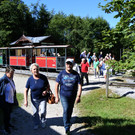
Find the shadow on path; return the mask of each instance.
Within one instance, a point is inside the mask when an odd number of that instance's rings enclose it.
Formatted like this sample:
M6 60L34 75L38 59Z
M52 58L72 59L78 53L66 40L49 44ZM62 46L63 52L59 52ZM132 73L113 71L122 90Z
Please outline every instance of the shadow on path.
M82 91L88 91L98 89L102 87L94 86L96 87L91 87L83 88Z
M33 127L33 123L32 116L31 114L27 112L23 109L19 107L18 108L14 110L12 114L12 118L11 122L15 127L15 129L11 129L11 135L60 135L62 134L56 131L58 131L57 129L55 130L52 128L50 127L54 125L57 126L63 126L63 123L62 118L47 118L47 125L44 129L40 127L38 128L40 129L34 130Z
M103 118L99 116L94 116L96 117L74 117L73 119L75 124L76 123L81 123L81 126L75 129L71 132L74 135L93 135L97 134L104 135L120 135L118 134L125 135L134 135L135 133L134 131L135 127L135 121L131 120L132 119L128 119L124 118L126 119L119 118L113 119ZM99 124L102 126L98 126L97 128L94 128L94 127Z
M11 122L15 127L15 129L11 129L11 134L9 135L64 135L64 131L63 118L61 117L57 117L47 118L47 124L45 129L44 127L44 129L40 127L39 129L35 130L34 131L33 126L32 115L23 109L19 107L13 111L12 116ZM72 128L71 126L71 135L90 135L89 132L90 134L89 130L86 129L88 126L82 124L84 122L84 118L72 117L71 122L72 120L73 126ZM78 120L80 125L81 124L81 126L79 127L73 124L78 124Z
M123 82L125 81L121 79L110 79L110 81L114 81Z
M134 91L131 91L127 92L121 96L117 97L108 97L110 98L119 99L127 96L131 94L134 94L135 92Z

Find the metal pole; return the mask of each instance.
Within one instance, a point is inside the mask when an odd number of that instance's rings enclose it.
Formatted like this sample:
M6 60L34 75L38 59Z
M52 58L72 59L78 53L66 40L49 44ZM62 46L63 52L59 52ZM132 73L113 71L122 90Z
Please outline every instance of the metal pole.
M106 96L108 99L109 89L109 69L107 69L106 80Z

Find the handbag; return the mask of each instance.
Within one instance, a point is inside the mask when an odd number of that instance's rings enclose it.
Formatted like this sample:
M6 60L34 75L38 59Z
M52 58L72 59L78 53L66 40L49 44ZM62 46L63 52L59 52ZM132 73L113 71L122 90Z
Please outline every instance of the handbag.
M55 97L51 90L47 92L47 102L50 104L54 104L55 102Z

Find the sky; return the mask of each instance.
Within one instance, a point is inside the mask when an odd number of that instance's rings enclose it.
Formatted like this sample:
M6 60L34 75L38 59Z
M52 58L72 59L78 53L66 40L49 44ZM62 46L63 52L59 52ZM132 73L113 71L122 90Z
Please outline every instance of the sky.
M104 18L109 24L111 28L114 28L119 20L119 19L114 18L115 13L111 14L108 14L101 10L103 9L99 8L98 9L98 4L100 1L102 5L104 5L107 3L103 0L22 0L29 8L32 2L34 4L38 2L40 3L38 4L42 4L42 3L46 5L46 9L49 11L55 10L55 14L62 11L62 12L68 16L68 15L73 14L75 16L79 16L83 18L84 17L95 18L99 17L99 16Z

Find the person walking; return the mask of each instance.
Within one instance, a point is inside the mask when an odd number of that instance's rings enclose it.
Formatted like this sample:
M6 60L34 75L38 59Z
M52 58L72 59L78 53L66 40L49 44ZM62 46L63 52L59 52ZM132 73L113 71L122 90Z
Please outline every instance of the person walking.
M87 56L87 60L89 64L90 68L91 66L91 58L92 60L91 52L88 52Z
M5 73L3 77L1 78L0 79L0 107L3 111L4 119L4 128L7 133L11 133L10 128L11 126L12 128L15 126L11 125L10 121L11 117L10 117L12 110L13 105L18 105L18 102L16 96L16 90L14 80L13 81L14 71L15 71L14 68L13 68L9 66L7 67L6 68Z
M83 87L83 78L85 77L87 84L88 86L89 82L88 77L89 65L86 59L84 58L83 57L81 64L81 83Z
M41 122L41 127L44 128L45 128L46 124L46 110L47 102L46 98L47 100L46 94L47 96L47 91L51 90L50 89L50 87L47 77L44 75L39 73L39 65L36 63L32 63L30 67L30 71L32 72L32 76L29 77L27 81L26 86L24 93L24 104L27 108L28 104L28 92L30 88L31 90L31 100L33 112L34 129L38 129ZM40 111L41 116L39 116L39 109Z
M99 70L100 76L103 76L103 67L104 69L103 64L103 58L101 56L99 63L98 68L99 66Z
M99 77L99 69L98 65L99 67L99 62L97 58L95 58L94 65L94 71L95 79L98 74L98 79Z
M98 58L100 62L101 58L103 58L103 56L102 51L101 51Z
M105 81L106 83L107 72L107 68L106 70L107 66L105 63L105 59L103 59L103 61L101 69L102 70Z
M67 59L66 62L66 69L61 71L56 79L55 92L56 99L55 97L55 99L56 105L59 101L59 85L60 87L60 97L63 109L63 120L65 131L66 134L68 135L70 134L71 120L72 113L73 111L74 103L79 103L81 100L81 96L82 88L79 74L75 71L73 69L73 60L69 59Z
M78 71L79 76L80 74L80 68L77 63L76 64L74 59L72 59L73 61L73 71L74 69L77 73Z
M97 53L93 53L92 58L91 56L92 60L92 68L94 66L94 62L96 57L97 59L96 54Z

